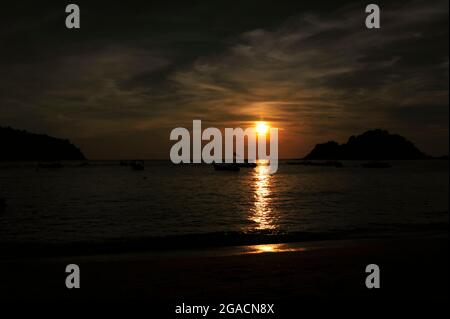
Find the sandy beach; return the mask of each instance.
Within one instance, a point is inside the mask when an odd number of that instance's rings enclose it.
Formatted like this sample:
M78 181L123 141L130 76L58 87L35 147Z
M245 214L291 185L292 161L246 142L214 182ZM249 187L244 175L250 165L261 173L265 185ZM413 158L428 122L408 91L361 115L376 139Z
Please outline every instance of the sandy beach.
M299 298L319 298L332 299L351 298L366 299L370 298L393 299L448 299L448 237L437 237L358 242L350 241L318 242L305 244L298 243L282 246L259 245L245 248L241 247L184 253L144 253L48 258L28 260L22 259L0 261L0 295L2 299L60 299L64 300L83 299L154 299L175 301L184 300L291 300ZM81 272L81 289L68 290L65 286L65 266L71 263L79 264ZM365 286L365 266L372 263L379 265L381 272L381 288L369 290Z

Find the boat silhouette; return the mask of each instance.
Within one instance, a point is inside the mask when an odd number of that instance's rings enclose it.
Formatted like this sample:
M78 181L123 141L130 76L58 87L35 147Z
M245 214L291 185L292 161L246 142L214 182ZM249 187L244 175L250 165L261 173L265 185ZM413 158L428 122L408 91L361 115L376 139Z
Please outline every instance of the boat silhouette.
M213 163L213 166L216 171L231 171L235 172L240 171L240 166L236 163Z
M2 198L0 198L0 214L3 214L6 210L6 200Z
M145 170L145 166L143 161L135 161L131 163L130 164L130 165L133 170L140 171Z
M337 161L326 161L322 162L310 161L301 161L297 162L288 162L288 165L295 165L314 166L335 167L338 168L344 167L344 166L341 162Z
M38 163L38 168L43 168L54 169L63 168L63 165L59 162L54 162L50 163Z
M256 163L248 162L247 160L243 163L235 163L241 168L254 168L258 165Z
M383 162L374 161L370 162L362 163L361 166L365 168L390 168L391 166L391 164L387 162Z

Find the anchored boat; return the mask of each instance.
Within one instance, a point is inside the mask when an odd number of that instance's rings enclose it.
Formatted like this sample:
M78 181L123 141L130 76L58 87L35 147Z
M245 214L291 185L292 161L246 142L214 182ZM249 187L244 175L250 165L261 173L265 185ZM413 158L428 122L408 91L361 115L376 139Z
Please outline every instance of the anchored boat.
M235 171L240 171L240 168L238 164L234 163L213 163L213 166L216 171L232 171L237 172Z

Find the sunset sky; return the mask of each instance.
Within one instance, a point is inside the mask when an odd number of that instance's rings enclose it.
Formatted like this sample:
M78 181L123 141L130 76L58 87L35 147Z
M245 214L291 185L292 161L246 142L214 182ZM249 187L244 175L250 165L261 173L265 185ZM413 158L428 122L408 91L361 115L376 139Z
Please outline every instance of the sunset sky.
M343 143L350 135L359 134L369 129L382 128L405 136L430 155L448 154L449 100L448 1L375 1L382 9L380 30L364 28L365 7L370 1L246 1L227 1L122 1L106 1L93 4L74 0L81 8L81 30L65 29L65 2L17 1L10 5L2 4L0 17L0 125L72 139L90 159L125 158L168 158L170 146L169 133L175 127L191 127L193 119L201 119L204 126L227 127L246 127L258 120L263 120L280 129L280 158L303 157L316 143L334 140Z

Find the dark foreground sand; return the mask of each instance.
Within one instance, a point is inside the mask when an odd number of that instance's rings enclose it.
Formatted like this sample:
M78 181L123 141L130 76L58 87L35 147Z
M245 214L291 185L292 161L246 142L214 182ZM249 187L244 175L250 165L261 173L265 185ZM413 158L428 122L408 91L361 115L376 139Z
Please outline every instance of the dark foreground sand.
M143 253L139 254L49 258L36 260L0 260L0 298L5 299L74 299L145 298L172 300L283 300L303 298L404 298L449 298L448 263L448 238L439 238L430 238L353 242L344 242L305 244L305 250L284 252L275 252L233 255L233 250L228 249L225 253L208 254L201 251L181 254L163 254ZM381 267L381 289L368 290L365 286L365 266L373 262ZM81 269L81 289L68 290L65 286L65 266L70 263L78 264ZM302 243L295 246L302 247Z

